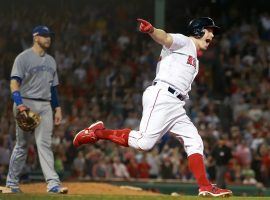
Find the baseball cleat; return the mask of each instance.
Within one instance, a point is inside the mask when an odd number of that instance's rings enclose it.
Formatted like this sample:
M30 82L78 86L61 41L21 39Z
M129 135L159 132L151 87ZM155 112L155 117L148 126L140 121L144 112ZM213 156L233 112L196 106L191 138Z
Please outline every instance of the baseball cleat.
M226 189L222 189L215 186L216 185L212 185L210 186L200 187L198 196L203 197L229 197L233 195L231 190Z
M73 145L76 147L78 147L84 144L92 144L97 142L98 140L98 138L95 133L96 130L100 130L105 129L104 125L102 121L98 121L87 128L83 130L82 130L78 133L76 135L73 140Z
M68 192L68 188L67 187L55 186L53 187L47 191L48 193L63 194L67 194Z

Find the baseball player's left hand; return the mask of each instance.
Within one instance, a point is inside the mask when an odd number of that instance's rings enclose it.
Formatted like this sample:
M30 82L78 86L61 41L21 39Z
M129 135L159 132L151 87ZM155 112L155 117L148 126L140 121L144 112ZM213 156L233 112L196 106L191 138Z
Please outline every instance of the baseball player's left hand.
M143 19L138 18L137 21L140 22L139 30L144 33L152 33L154 32L154 28L152 24L149 22Z
M59 125L61 123L62 119L62 112L60 107L57 107L55 110L55 117L54 121L55 125Z
M40 118L39 114L36 113L30 110L30 109L23 105L21 105L18 109L18 111L16 115L16 120L19 127L23 130L27 132L31 132L35 130L35 129L40 123Z

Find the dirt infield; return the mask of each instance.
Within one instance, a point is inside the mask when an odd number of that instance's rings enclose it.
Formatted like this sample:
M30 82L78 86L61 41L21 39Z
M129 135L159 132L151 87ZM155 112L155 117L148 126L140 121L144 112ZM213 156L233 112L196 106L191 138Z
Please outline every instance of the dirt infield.
M69 191L68 194L105 194L126 195L152 195L150 196L156 195L160 195L160 194L148 191L145 191L139 188L126 186L116 186L104 183L92 183L78 182L75 182L71 183L65 183L61 184L65 187L68 187ZM46 184L44 183L35 183L31 184L24 184L20 185L21 189L24 193L41 194L45 194L46 192Z

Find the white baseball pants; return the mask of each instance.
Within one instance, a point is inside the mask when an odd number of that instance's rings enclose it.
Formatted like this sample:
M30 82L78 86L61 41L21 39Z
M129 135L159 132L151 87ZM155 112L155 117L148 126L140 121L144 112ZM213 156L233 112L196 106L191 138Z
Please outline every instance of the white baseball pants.
M173 134L179 141L183 143L186 152L188 156L192 154L197 153L203 155L203 142L200 135L198 133L197 129L186 114L186 112L184 108L185 102L180 100L173 94L168 91L169 85L165 83L159 82L154 86L150 86L144 91L142 100L143 104L143 113L140 125L139 131L132 130L129 135L128 143L131 147L142 150L146 151L152 149L158 140L165 134L169 132Z

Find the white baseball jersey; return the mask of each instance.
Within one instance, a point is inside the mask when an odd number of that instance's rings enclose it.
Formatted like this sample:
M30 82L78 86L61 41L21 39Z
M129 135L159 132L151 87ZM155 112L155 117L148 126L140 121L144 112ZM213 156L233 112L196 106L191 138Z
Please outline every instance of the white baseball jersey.
M196 47L191 39L181 34L171 34L173 38L173 45L168 49L163 46L159 63L157 65L156 76L153 85L148 87L144 92L142 101L143 105L143 112L139 131L132 130L129 135L128 145L132 147L143 150L150 150L163 135L169 132L173 134L177 139L183 143L186 152L188 156L195 153L203 154L203 142L196 128L186 114L184 107L185 103L182 98L179 98L179 94L187 98L193 81L198 72L198 64Z
M173 38L173 43L169 50L164 45L160 55L160 60L158 63L157 68L156 77L154 81L159 81L166 82L180 92L183 96L187 96L188 92L190 91L192 82L197 74L199 69L199 63L197 59L197 53L195 45L191 39L181 34L170 34Z

